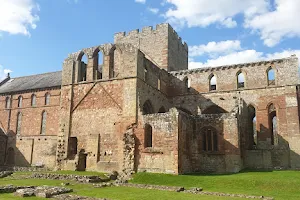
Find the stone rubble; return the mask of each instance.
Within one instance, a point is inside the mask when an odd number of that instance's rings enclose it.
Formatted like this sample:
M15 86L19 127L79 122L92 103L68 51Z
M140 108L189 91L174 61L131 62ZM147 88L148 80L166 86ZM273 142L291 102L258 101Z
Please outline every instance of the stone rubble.
M0 174L0 178L4 178L13 174L13 172L9 171L1 171Z
M68 193L73 191L72 189L60 187L42 186L38 186L40 187L25 188L21 189L17 189L14 194L15 196L24 197L36 196L37 197L50 198L56 195L58 195Z
M0 186L0 194L5 193L12 193L18 190L19 189L20 189L34 188L34 186L19 186L7 185L5 186Z
M59 200L110 200L106 198L99 198L87 197L75 195L63 194L61 195L53 196L54 199Z
M98 176L89 176L73 175L51 174L53 173L51 173L33 173L30 178L37 179L43 179L60 180L65 180L76 181L82 183L93 183L106 182L111 180L109 178L105 179L101 178Z

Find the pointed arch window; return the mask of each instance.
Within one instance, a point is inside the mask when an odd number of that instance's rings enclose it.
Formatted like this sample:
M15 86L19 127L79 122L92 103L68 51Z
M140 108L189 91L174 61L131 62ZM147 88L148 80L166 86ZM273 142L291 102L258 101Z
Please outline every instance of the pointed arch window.
M10 109L11 107L11 98L10 97L6 97L5 102L5 107L6 109Z
M152 105L150 101L151 100L148 100L144 103L143 108L143 113L142 111L143 115L150 114L154 113L154 110Z
M46 131L46 127L47 113L48 112L44 111L42 113L41 125L41 129L40 133L41 135L45 135Z
M271 66L267 71L267 75L268 85L275 85L275 81L276 77L275 71Z
M77 82L86 81L87 75L87 65L88 59L84 52L81 52L79 55L77 60L78 64L78 69L77 74L78 72Z
M256 112L255 108L251 105L249 105L248 108L248 119L249 129L248 127L249 133L249 147L250 149L254 146L252 145L257 145L257 139L256 122Z
M36 106L36 96L34 93L31 97L31 106L34 107Z
M145 127L145 139L144 137L145 143L145 148L152 147L152 139L153 141L152 134L152 126L148 124L146 124Z
M46 93L45 96L45 105L50 105L50 97L51 97L49 93Z
M217 133L215 129L211 127L204 127L201 132L202 136L203 147L203 151L218 151L218 137Z
M209 90L211 91L215 91L217 87L217 82L216 77L213 73L211 76L210 74L209 83Z
M22 100L23 100L22 96L19 96L18 99L18 108L22 108Z
M22 114L20 111L17 115L16 131L16 134L19 135L21 134L21 130L22 118Z
M237 88L244 88L245 86L245 77L243 73L242 72L238 72L237 77Z
M271 144L273 145L277 145L278 143L278 122L277 118L276 107L275 108L274 104L270 104L268 109L269 117L268 115L269 121L269 127L271 135Z

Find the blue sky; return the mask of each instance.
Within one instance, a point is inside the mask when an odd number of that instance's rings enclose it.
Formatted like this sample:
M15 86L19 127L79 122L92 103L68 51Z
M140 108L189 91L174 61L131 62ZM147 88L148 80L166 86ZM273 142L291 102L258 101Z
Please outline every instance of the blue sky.
M114 33L122 31L128 31L146 26L154 26L159 23L169 22L176 29L178 33L188 44L190 48L189 57L189 67L194 68L229 64L285 57L295 54L300 57L300 27L296 20L300 18L300 0L183 0L61 0L0 0L0 77L10 70L13 77L48 72L61 70L63 61L69 53L75 52L82 48L113 42Z

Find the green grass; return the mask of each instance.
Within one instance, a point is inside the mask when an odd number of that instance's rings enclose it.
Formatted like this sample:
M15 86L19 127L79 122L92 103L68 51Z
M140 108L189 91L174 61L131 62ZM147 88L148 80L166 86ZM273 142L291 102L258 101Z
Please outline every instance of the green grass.
M74 190L73 194L78 194L78 195L94 197L103 198L108 198L114 200L154 200L152 199L161 200L168 199L181 200L183 199L188 200L192 200L196 199L203 200L229 200L233 198L220 197L210 196L204 196L174 192L153 190L142 189L123 187L117 187L97 188L93 188L92 185L84 184L76 184L72 183L71 186L67 186ZM13 180L10 178L6 178L4 179L0 179L0 185L4 185L11 184L20 186L29 185L41 185L58 186L64 181L53 180L31 179L27 179ZM11 194L0 194L0 200L4 199L15 200L19 200L22 198L15 197ZM40 198L30 198L30 200L40 200ZM234 198L234 199L238 200L242 198L240 198Z
M136 183L162 185L191 187L202 187L206 191L210 191L261 196L261 195L273 197L277 200L300 200L300 172L294 171L274 171L272 172L245 172L237 174L227 175L178 175L180 176L172 175L160 174L140 173L136 174L131 182ZM71 186L67 186L74 190L74 194L103 198L108 198L114 200L134 200L138 199L143 200L148 200L153 199L158 200L167 199L182 200L180 199L192 200L196 199L203 200L218 200L241 199L239 198L194 195L192 194L180 193L165 191L152 190L132 188L122 187L94 188L90 185L86 184L79 184L71 182ZM16 173L12 176L0 180L0 185L6 185L10 184L17 185L43 185L60 186L61 183L67 181L35 179L24 179L24 175L28 175L28 173ZM0 199L16 200L20 200L20 198L15 197L11 194L0 195ZM87 175L88 172L77 172L63 171L58 173ZM25 198L29 200L41 200L38 198ZM90 175L95 175L93 171Z
M161 185L177 186L192 187L202 187L206 191L210 191L232 193L255 195L261 195L275 197L276 200L300 200L300 172L296 171L274 171L272 172L245 172L237 174L227 175L183 175L177 176L173 175L159 174L139 173L135 175L133 180L130 182L137 183L141 183Z

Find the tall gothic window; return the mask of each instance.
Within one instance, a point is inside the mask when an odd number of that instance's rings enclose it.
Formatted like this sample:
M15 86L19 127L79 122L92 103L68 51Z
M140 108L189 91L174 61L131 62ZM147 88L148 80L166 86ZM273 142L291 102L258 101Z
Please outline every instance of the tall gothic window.
M10 109L11 107L11 98L10 97L6 97L5 103L5 107L6 109Z
M19 135L21 134L21 130L22 118L22 114L20 111L17 115L16 131L16 134Z
M50 105L50 95L51 94L47 93L45 95L45 105Z
M239 72L237 76L237 88L244 88L245 86L245 78L243 73L241 72Z
M154 112L153 106L152 105L150 101L148 100L144 103L143 108L143 113L142 111L143 115L148 114L153 114Z
M213 74L211 74L209 80L209 90L211 91L215 91L216 90L216 86L217 82L216 84L217 79L216 81L216 76Z
M275 85L275 70L274 69L270 67L267 71L268 86L269 85Z
M46 131L46 124L47 112L45 111L43 111L42 114L41 126L41 130L40 134L43 135L45 135Z
M268 109L269 117L269 127L271 135L271 144L273 145L277 145L278 143L278 128L277 119L276 106L275 108L274 104L271 104Z
M218 151L218 142L217 133L215 129L211 127L206 127L202 129L201 134L202 134L203 148L204 151Z
M249 105L248 108L248 121L249 125L248 129L249 137L249 147L250 149L254 146L252 145L257 145L257 139L256 122L256 112L255 108L251 105Z
M31 97L31 105L32 107L36 106L36 96L34 93Z
M23 100L22 96L19 96L18 99L18 108L21 108L22 106L22 100Z
M145 139L144 137L145 143L145 148L150 147L152 147L152 138L153 140L152 135L152 126L148 124L146 124L145 127L145 137L144 135Z

